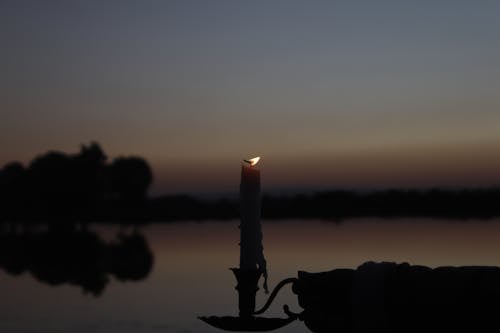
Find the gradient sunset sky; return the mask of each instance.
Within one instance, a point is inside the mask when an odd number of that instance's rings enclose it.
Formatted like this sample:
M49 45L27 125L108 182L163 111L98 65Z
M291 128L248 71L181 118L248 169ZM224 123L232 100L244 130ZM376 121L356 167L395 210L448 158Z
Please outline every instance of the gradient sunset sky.
M0 5L0 67L0 166L15 159L26 164L36 155L53 149L75 154L83 142L98 141L111 159L121 155L139 155L148 160L156 175L152 193L188 193L237 192L241 159L261 155L262 182L266 190L301 189L455 186L488 186L500 184L500 1L407 1L403 0L385 1L238 1L45 1L1 0Z

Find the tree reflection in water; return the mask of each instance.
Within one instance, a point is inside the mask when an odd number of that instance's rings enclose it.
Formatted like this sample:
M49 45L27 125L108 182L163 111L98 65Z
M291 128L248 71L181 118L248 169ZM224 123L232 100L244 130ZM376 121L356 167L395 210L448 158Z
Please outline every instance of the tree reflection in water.
M136 281L146 278L152 269L154 258L145 238L138 231L134 231L129 234L119 233L115 241L105 242L97 233L87 230L77 230L73 228L49 228L44 231L33 231L27 230L17 231L12 228L8 230L0 229L0 267L12 275L18 275L28 272L38 280L53 286L67 283L81 287L84 293L90 293L96 296L100 296L110 281L110 276L114 276L119 281L131 280Z

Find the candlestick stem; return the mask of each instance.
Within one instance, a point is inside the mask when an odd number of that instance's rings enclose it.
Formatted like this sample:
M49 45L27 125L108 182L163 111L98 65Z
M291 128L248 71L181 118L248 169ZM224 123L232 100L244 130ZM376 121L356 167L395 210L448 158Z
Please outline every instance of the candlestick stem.
M236 291L238 291L238 295L239 317L250 317L254 315L255 309L255 303L256 293L258 290L258 281L262 273L259 269L251 270L235 268L231 268L232 271L237 281Z

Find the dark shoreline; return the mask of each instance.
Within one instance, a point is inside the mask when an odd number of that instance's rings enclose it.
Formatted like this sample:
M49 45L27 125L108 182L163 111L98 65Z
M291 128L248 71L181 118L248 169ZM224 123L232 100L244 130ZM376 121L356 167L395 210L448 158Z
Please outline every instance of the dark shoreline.
M477 218L486 219L500 216L500 187L485 189L464 189L456 190L434 189L425 190L397 189L367 192L336 190L305 194L279 196L264 194L262 198L262 218L267 219L313 218L328 220L339 220L351 218L368 217L396 218L401 217L419 217L461 219ZM172 196L150 199L149 204L153 219L176 220L234 219L239 217L239 206L237 200L222 199L209 201L187 196Z
M361 192L341 190L325 191L307 195L303 194L280 196L264 194L262 198L262 219L284 219L305 218L339 221L350 218L369 217L394 218L403 217L415 217L457 219L484 219L500 217L500 186L495 188L450 190L440 189L419 190L401 189L367 192ZM222 198L209 200L187 195L171 195L135 200L96 200L90 206L67 197L60 205L54 202L47 202L42 211L38 202L35 206L25 202L11 202L8 208L0 204L0 221L9 222L36 222L67 223L108 222L126 224L136 224L177 221L231 220L239 218L239 203L237 199Z

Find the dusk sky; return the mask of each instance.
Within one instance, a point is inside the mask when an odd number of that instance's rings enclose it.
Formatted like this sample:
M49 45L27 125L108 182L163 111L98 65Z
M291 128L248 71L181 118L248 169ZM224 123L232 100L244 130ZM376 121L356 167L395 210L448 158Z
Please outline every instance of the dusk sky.
M0 0L0 167L15 159L27 165L32 158L51 149L76 154L80 144L98 141L110 159L122 155L142 155L152 166L155 177L152 193L196 193L237 192L241 159L260 155L264 190L454 186L491 186L500 184L500 1L368 1L185 1L44 1Z

